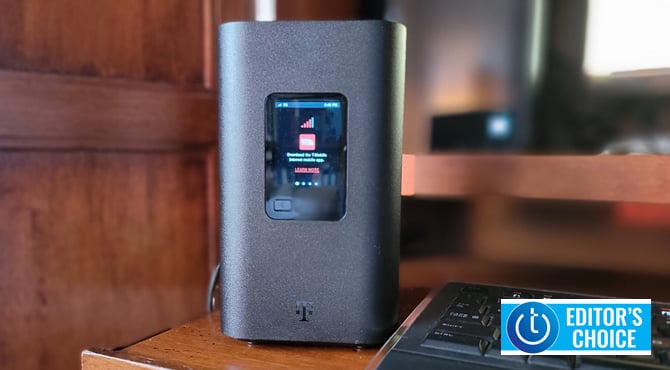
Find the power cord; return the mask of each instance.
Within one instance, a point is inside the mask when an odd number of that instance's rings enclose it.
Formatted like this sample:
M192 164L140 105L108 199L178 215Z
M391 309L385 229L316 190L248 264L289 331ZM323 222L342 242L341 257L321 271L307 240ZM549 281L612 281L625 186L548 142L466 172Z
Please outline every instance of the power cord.
M220 273L221 265L219 262L214 269L211 275L209 282L207 298L206 307L207 312L211 312L214 310L216 298L214 293L217 285L218 279Z

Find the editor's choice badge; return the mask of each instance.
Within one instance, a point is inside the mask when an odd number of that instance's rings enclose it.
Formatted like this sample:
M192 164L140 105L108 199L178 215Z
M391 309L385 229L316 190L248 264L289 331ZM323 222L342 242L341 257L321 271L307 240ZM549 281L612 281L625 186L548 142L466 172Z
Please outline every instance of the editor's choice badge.
M558 318L552 309L543 303L537 302L526 302L516 307L510 315L506 326L509 339L515 347L526 353L536 354L544 351L550 347L556 340L558 336L559 326Z
M651 301L643 299L544 299L540 300L518 299L501 299L501 355L574 355L578 354L601 355L649 355L651 351Z

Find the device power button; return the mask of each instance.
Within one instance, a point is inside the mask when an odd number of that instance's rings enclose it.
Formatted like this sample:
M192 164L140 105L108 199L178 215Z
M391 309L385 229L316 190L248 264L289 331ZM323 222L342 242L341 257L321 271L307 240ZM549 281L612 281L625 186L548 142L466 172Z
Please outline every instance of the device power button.
M292 208L292 201L289 199L276 199L275 201L274 199L273 207L275 211L290 211Z

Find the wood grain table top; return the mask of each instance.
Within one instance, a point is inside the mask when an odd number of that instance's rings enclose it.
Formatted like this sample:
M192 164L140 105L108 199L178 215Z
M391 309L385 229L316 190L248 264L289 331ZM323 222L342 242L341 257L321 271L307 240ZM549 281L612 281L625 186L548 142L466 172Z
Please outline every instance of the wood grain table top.
M359 349L349 346L314 346L279 344L253 344L225 336L220 330L220 313L214 312L193 321L119 350L92 349L82 352L82 370L105 369L284 369L313 369L317 368L342 369L362 369L368 364L379 348L370 348ZM399 314L403 320L429 292L429 288L401 288Z

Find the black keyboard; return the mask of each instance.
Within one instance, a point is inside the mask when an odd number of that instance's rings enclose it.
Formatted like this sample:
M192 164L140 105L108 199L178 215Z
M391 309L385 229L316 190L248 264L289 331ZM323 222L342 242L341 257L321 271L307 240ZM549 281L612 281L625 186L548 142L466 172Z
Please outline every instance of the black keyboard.
M644 356L582 355L572 356L542 355L532 356L512 355L501 356L500 298L513 298L541 299L548 298L603 298L570 293L462 283L448 283L429 300L425 300L391 338L371 364L381 369L575 369L583 370L620 369L670 369L670 304L652 302L652 354Z

